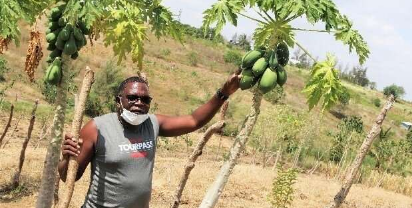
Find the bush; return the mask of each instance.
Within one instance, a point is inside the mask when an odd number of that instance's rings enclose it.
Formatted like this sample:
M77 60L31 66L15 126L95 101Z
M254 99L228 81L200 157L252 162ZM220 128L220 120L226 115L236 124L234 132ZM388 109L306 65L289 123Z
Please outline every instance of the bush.
M385 87L383 91L385 96L390 96L391 94L394 95L394 98L397 99L401 97L405 94L405 91L403 87L395 85L396 84L392 84L392 85Z
M188 53L186 56L190 65L193 66L197 66L198 62L198 60L199 58L197 53L192 51L193 52Z
M47 102L51 104L54 104L56 99L57 93L57 87L48 83L43 80L42 80L39 85L40 85L40 89L42 94Z
M296 181L298 172L297 169L291 168L286 170L281 167L279 167L278 173L276 178L273 180L272 189L271 193L269 194L268 198L273 207L280 208L285 208L289 206L293 201L293 194L294 192L293 185Z
M103 114L103 106L99 99L99 96L94 92L90 92L88 96L87 101L85 107L85 114L91 117L95 117Z
M381 106L381 102L379 98L374 98L372 102L373 102L373 103L376 107L380 107Z
M282 87L278 86L277 85L274 89L269 92L264 94L263 98L267 101L273 104L277 104L278 103L285 98L286 94L284 93L284 89Z
M227 51L226 51L223 57L225 62L228 63L232 63L237 66L241 65L242 57L241 53L233 50L229 50Z
M349 104L350 98L351 98L349 93L347 89L346 89L342 91L343 92L339 94L338 97L339 103L343 106L347 106Z
M114 62L109 61L103 69L97 75L91 91L88 98L88 104L86 105L85 114L92 117L98 116L110 112L114 112L116 109L116 104L114 98L118 87L123 80L123 76L120 68L116 66Z
M7 61L2 57L0 57L0 81L5 81L4 75L10 70L7 66Z

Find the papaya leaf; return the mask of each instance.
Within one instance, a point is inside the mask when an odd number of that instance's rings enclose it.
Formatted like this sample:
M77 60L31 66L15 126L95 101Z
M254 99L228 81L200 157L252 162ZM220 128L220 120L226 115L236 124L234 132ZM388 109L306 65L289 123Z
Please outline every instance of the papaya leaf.
M4 38L9 38L14 41L17 46L19 46L19 42L20 32L18 24L19 20L24 20L30 24L34 23L37 17L43 10L49 6L52 2L51 0L47 1L33 0L0 0L0 36Z
M276 22L271 22L268 24L260 24L256 29L253 35L253 40L255 41L255 45L258 46L265 46L270 48L274 47L277 43L281 42L285 42L291 47L295 46L294 45L294 34L292 30L291 31L291 26L284 21L274 21Z
M223 28L224 25L229 21L232 25L237 26L237 20L238 16L237 14L241 12L244 8L244 6L241 0L219 0L218 2L212 5L212 7L204 11L203 14L204 14L203 21L204 32L206 33L207 31L211 26L211 25L216 23L215 32L215 36L219 34Z
M332 55L328 54L326 61L316 63L313 68L311 72L310 79L302 92L307 95L307 102L310 110L318 104L323 96L322 112L331 108L335 104L339 101L339 95L345 91L344 87L341 83L338 77L338 71L334 67L336 63L335 59Z
M126 59L126 54L131 53L133 62L137 62L140 69L142 68L143 54L144 54L143 41L147 39L146 31L147 29L143 18L143 14L140 9L136 4L125 2L127 1L118 1L116 6L107 7L109 16L105 17L105 22L104 27L102 32L105 34L104 42L106 46L111 45L116 56L118 56L118 64L122 63L122 60Z
M341 41L345 44L349 46L349 50L351 53L354 48L356 52L357 53L359 58L359 62L362 64L365 62L368 57L370 52L366 42L356 29L355 31L352 27L352 23L348 20L346 16L342 16L341 22L342 20L341 27L335 34L335 36L336 40L340 40Z
M147 19L152 26L152 30L157 38L160 38L160 36L164 36L169 35L174 38L180 41L182 41L182 34L179 27L178 22L173 19L173 13L159 3L161 2L159 1L153 1L152 4L148 5L148 9L145 14Z

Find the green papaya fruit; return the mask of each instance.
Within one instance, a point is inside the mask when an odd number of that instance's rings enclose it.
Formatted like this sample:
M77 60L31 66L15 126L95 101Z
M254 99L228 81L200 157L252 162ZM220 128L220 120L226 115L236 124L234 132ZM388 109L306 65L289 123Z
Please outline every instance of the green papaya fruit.
M61 31L58 35L58 39L63 41L67 41L70 37L70 33L66 27L61 30Z
M53 62L53 65L57 65L57 66L61 67L62 64L61 59L60 57L56 57Z
M54 59L49 56L48 56L46 60L46 62L50 64L51 63L52 63Z
M60 57L62 53L62 51L58 49L56 49L52 51L49 55L52 59L55 59L56 57Z
M252 67L255 62L264 55L262 51L255 50L251 50L253 51L250 51L243 56L242 61L241 68L244 69Z
M46 79L47 82L51 84L56 85L60 82L61 76L61 67L54 65L52 65L50 71L47 76Z
M65 45L65 41L58 38L57 39L57 40L55 44L56 48L62 50L64 49Z
M277 76L276 72L273 71L269 68L267 68L263 74L259 82L258 88L262 93L266 93L273 89L276 86L277 82Z
M281 42L283 43L279 43L276 50L276 55L278 63L282 66L286 66L288 62L289 58L289 52L288 47L285 43Z
M51 43L55 43L57 38L55 34L52 32L47 35L46 36L46 40L47 42L53 44Z
M44 81L48 82L48 77L50 76L50 72L52 67L52 65L49 65L45 73L44 80Z
M53 8L52 7L50 15L50 19L54 21L58 21L58 20L61 16L62 15L62 11L57 7Z
M76 39L75 42L78 50L80 50L85 44L85 38L82 36L84 35L82 35L80 40L78 40L75 38Z
M49 21L48 28L52 31L53 31L60 28L60 27L57 21L51 21L50 23Z
M82 40L83 36L83 35L80 29L76 27L73 28L73 33L76 40Z
M66 22L63 17L60 17L58 21L58 25L61 27L64 27L66 24Z
M73 24L72 26L69 22L68 25L67 23L65 27L69 33L73 32Z
M69 39L64 45L64 47L63 51L66 55L70 55L74 54L77 50L77 45L76 47L75 39L73 34L71 34Z
M56 48L55 44L48 44L47 49L47 50L52 51L56 49Z
M80 54L76 51L75 53L71 55L71 58L74 60L76 60L79 55Z
M285 69L280 65L279 64L276 68L277 78L277 83L281 86L282 86L286 83L287 79L287 74Z
M239 84L241 89L244 90L248 89L252 87L256 84L257 80L253 75L252 71L250 70L243 70L242 72L242 76Z
M61 59L58 57L56 58L55 58L53 62L48 68L46 72L45 81L51 84L53 84L55 85L59 83L62 77L61 63Z
M47 28L45 32L46 34L46 35L50 33L51 32L53 32L49 29L51 28Z
M261 57L263 58L258 59L253 65L252 70L254 76L257 77L261 76L264 72L266 69L268 65L268 63L265 58Z
M278 64L278 63L275 50L272 50L270 53L269 62L268 60L269 66L272 70L275 69Z
M83 34L88 35L90 35L90 31L91 32L89 28L87 28L86 24L82 21L78 21L77 24L81 30Z

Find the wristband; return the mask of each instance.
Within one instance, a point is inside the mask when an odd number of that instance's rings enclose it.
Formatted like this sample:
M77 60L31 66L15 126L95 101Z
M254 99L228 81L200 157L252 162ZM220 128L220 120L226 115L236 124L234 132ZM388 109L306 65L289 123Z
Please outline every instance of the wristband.
M221 91L221 89L218 89L216 93L216 95L220 100L225 101L230 97L226 95L224 95Z

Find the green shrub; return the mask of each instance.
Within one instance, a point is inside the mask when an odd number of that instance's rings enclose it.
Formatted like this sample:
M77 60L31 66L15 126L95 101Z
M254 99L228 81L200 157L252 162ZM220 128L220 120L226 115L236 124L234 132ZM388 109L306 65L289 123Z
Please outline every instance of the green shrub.
M386 87L385 87L383 91L384 93L384 95L388 96L392 94L393 96L394 94L394 98L397 99L401 97L405 94L405 91L403 87L402 86L398 86L394 84L391 85Z
M91 91L88 98L88 104L86 105L85 114L89 116L94 117L105 113L112 112L116 110L116 104L114 98L118 87L123 80L123 76L119 67L117 67L115 63L110 60L103 69L97 75Z
M284 93L284 89L282 87L278 86L275 87L275 88L267 93L264 94L263 98L267 101L273 104L277 104L278 103L285 98L286 94Z
M99 96L94 92L90 92L88 96L87 101L85 107L85 114L91 117L95 117L103 114L103 105L100 101Z
M161 49L160 54L163 56L167 56L171 54L171 53L170 49L166 48L167 49Z
M3 81L5 81L4 75L10 70L7 66L7 61L2 57L0 57L0 82Z
M381 106L381 102L379 98L374 98L372 102L373 102L373 103L376 107L380 107Z
M241 64L242 58L242 54L239 52L232 50L227 50L224 55L223 57L225 62L228 63L232 63L237 66L239 66Z
M292 186L296 182L298 170L293 168L288 169L286 170L281 167L279 167L278 173L276 178L273 180L271 193L270 191L268 198L273 207L280 208L287 208L293 202L293 198L294 190Z
M199 57L197 53L192 51L193 52L188 53L186 56L188 60L189 64L189 65L193 66L197 66L199 59Z
M44 98L48 103L53 104L55 103L57 94L57 87L54 85L49 84L49 83L42 80L39 84L39 85L41 92L44 97Z

